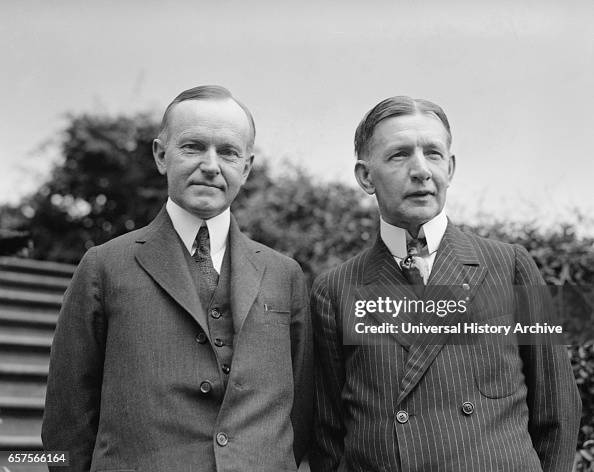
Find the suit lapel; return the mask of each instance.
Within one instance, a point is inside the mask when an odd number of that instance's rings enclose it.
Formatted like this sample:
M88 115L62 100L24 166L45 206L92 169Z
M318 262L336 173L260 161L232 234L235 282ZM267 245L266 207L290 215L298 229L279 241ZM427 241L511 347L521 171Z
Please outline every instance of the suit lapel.
M229 235L229 245L231 260L231 278L230 282L231 296L231 309L233 314L236 333L239 333L244 323L248 313L254 302L260 290L262 278L264 273L265 266L256 255L261 251L246 236L241 233L234 217L232 215L231 219Z
M366 301L389 297L394 300L398 299L402 300L406 298L411 299L417 296L402 273L400 268L378 234L375 244L371 249L363 271L362 284L357 290L357 299ZM372 318L379 324L386 322L391 323L413 322L414 318L411 314L402 313L396 319L389 313L370 312L368 316ZM391 334L401 346L408 350L411 343L411 337L399 332Z
M208 329L206 315L201 305L195 285L183 252L185 248L179 238L164 207L148 227L144 236L139 237L136 242L141 244L136 253L136 259L140 265L156 283L162 287L173 299L193 317L208 335Z
M425 293L425 299L457 300L464 299L470 301L484 278L487 270L485 266L480 264L477 252L468 237L461 231L448 222L447 228L437 253ZM423 336L423 342L411 345L397 403L401 402L419 382L423 375L447 342L451 334L435 334L431 336ZM448 315L447 324L455 324L463 317L462 313L456 312ZM426 325L437 324L435 316L426 314L421 321Z
M390 252L383 242L379 233L371 250L363 271L362 281L363 285L370 285L382 280L401 285L407 285L408 283ZM414 295L414 291L410 290L410 293Z

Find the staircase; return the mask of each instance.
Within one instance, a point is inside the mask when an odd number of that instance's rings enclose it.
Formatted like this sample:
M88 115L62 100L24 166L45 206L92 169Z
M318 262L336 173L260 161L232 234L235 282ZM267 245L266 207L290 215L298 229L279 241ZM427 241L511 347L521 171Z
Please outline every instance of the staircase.
M43 449L40 436L51 343L63 294L73 274L74 266L56 263L5 257L0 257L0 450L26 451Z

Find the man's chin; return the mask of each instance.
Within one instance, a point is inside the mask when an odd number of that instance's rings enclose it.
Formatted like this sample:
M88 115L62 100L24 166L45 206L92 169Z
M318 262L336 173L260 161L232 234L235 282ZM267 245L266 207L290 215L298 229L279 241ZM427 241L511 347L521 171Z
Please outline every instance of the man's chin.
M406 213L408 217L412 220L420 221L422 220L425 222L430 220L436 216L440 211L439 205L434 202L428 202L427 204L417 205L412 206Z
M435 217L441 211L437 208L422 208L415 211L411 211L396 215L392 215L388 218L384 218L384 221L399 227L409 230L409 228L418 228Z
M202 219L208 219L218 215L224 211L225 207L221 202L215 202L208 199L202 199L198 200L189 201L184 207L187 211L198 217Z

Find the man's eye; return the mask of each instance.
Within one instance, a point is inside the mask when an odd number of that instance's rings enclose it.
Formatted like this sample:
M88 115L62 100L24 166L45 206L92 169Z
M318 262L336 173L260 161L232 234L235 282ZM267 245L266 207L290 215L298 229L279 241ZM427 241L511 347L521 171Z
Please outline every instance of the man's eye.
M202 144L198 143L186 143L181 146L181 148L187 151L200 151L204 150L204 146Z
M401 152L397 152L390 155L389 159L398 160L400 160L406 157L407 155L408 154L404 151L399 151Z
M219 154L224 157L233 158L239 157L239 155L237 151L233 149L229 149L226 148L219 150Z
M426 153L426 155L427 157L433 159L441 159L443 156L441 152L437 151L430 151Z

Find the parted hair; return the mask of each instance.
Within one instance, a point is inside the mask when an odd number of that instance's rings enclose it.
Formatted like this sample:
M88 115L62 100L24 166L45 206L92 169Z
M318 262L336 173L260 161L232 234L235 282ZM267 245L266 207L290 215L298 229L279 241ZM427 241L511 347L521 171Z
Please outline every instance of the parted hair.
M442 108L438 105L430 101L422 99L416 99L406 96L395 96L383 100L366 113L356 129L354 141L355 155L358 159L365 159L368 144L378 123L385 119L392 117L420 114L431 114L437 117L443 123L448 135L448 145L451 145L451 132L448 119Z
M247 116L251 131L250 142L250 148L252 148L254 143L256 134L255 123L252 115L248 108L240 101L233 96L229 90L221 86L215 85L202 85L184 91L177 95L167 107L164 113L159 130L159 139L166 139L167 129L170 111L177 104L189 100L205 100L212 99L217 100L231 99L240 106Z

